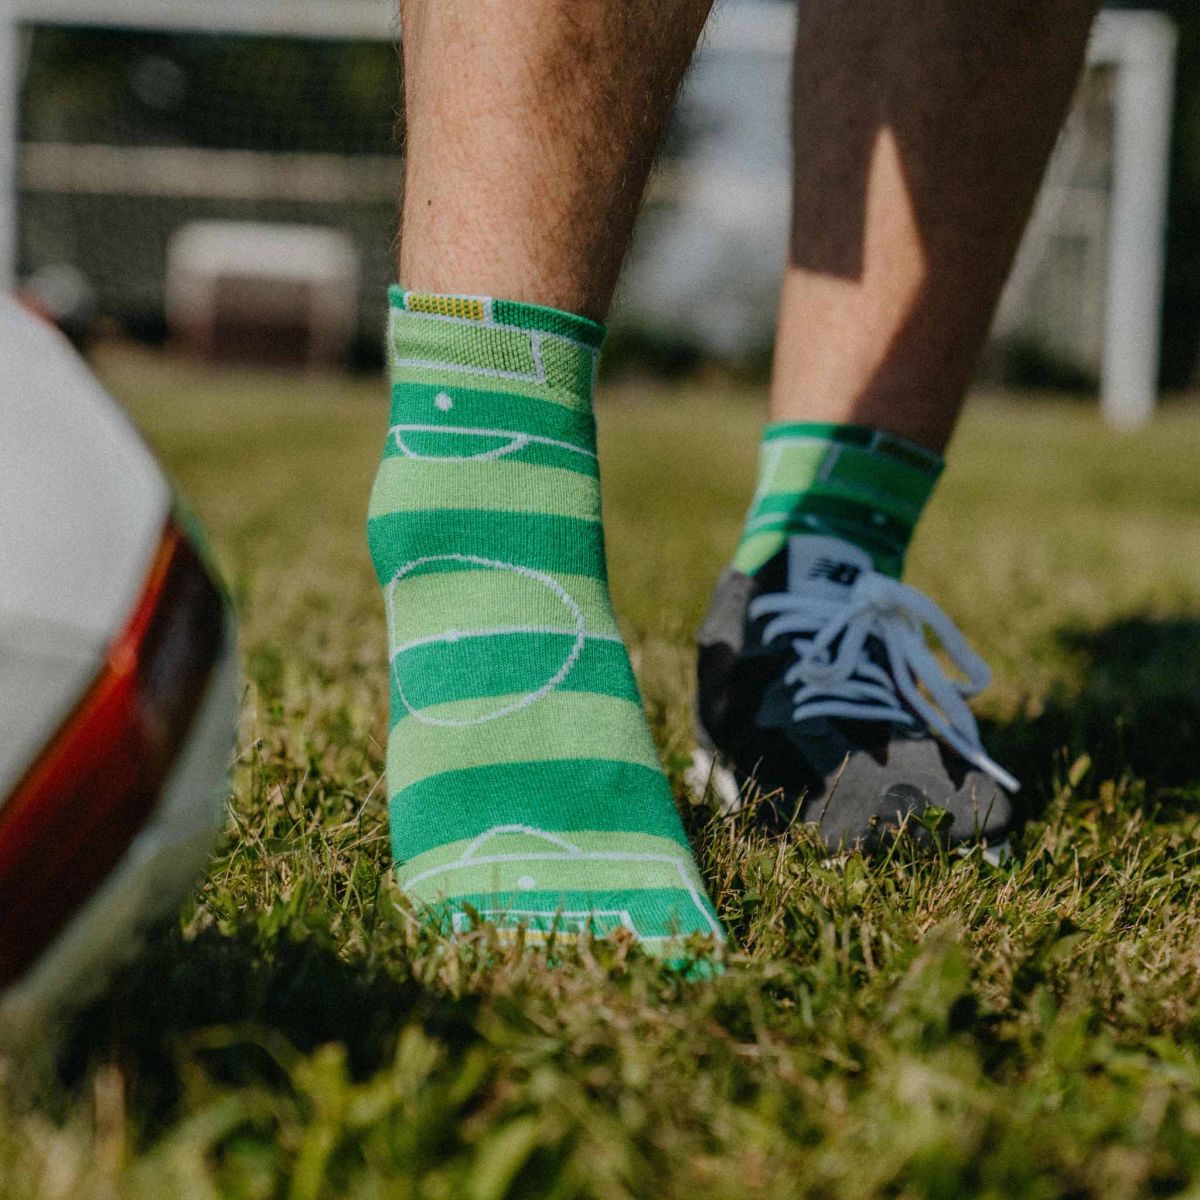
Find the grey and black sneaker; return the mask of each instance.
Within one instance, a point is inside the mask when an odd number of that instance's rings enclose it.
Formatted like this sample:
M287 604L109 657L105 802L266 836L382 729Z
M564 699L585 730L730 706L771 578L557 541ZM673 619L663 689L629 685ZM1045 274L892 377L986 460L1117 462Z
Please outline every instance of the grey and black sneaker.
M830 848L878 849L902 826L919 839L929 838L930 807L950 814L941 824L953 847L979 845L992 861L1005 855L1017 781L986 754L966 699L987 685L991 673L947 616L922 592L875 570L867 553L841 539L806 534L796 537L753 577L729 568L722 576L699 637L698 692L699 744L688 781L697 791L712 787L726 812L736 811L756 787L762 799L757 814L776 828L798 821L816 823ZM927 629L964 679L949 679L925 638Z

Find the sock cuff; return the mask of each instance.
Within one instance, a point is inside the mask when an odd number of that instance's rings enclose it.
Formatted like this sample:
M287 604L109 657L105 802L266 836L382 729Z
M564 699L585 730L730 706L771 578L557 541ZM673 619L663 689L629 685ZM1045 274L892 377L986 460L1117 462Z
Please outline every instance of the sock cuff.
M764 447L771 443L792 439L819 440L842 446L853 446L863 451L896 461L924 474L933 482L939 478L945 466L944 458L922 446L885 431L859 425L816 422L772 422L765 427L762 440Z
M529 409L521 432L548 434L546 424L557 426L557 410L565 409L590 420L605 326L566 312L482 296L446 295L390 288L386 347L392 383L392 418L398 422L420 422L430 403L442 404L441 413L455 412L453 424L462 426L468 397L492 396L484 411L475 415L482 427L495 428L499 412L507 412L506 420L516 420L515 408Z
M580 343L590 349L600 349L606 335L606 326L585 317L541 305L487 297L412 291L393 284L388 291L389 306L392 311L472 323L483 327L512 328L527 332L540 332Z
M869 552L877 569L898 578L913 530L945 464L939 455L895 435L869 427L817 422L774 422L765 427L761 449L758 486L734 560L737 570L754 575L785 546L789 537L808 533L841 538Z

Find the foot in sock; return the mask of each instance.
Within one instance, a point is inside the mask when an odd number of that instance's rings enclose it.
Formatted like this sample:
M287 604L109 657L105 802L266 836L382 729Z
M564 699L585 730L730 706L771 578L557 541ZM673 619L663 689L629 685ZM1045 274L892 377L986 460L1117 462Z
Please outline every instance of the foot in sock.
M523 927L534 938L627 930L654 951L695 933L722 940L645 721L637 685L613 615L607 585L591 400L603 327L582 318L529 304L392 291L389 341L393 378L391 428L371 499L367 536L387 608L392 712L387 761L391 834L399 881L409 898L457 931L471 927L477 915L509 933Z
M966 698L987 685L990 672L946 616L922 593L899 581L908 541L942 466L937 456L901 439L857 427L792 423L769 426L764 440L759 485L734 562L722 575L699 639L698 691L699 745L689 781L696 787L714 786L726 808L737 808L752 781L769 801L760 811L777 828L794 820L816 823L829 847L879 848L902 825L920 840L929 835L921 816L931 807L949 812L948 837L956 847L980 842L990 858L1004 854L1017 782L984 752ZM929 629L964 679L949 680L925 640Z

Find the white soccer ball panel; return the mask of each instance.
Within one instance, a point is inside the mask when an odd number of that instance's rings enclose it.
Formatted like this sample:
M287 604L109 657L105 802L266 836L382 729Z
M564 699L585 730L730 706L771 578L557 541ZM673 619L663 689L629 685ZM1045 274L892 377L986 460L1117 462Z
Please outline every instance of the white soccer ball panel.
M73 707L100 666L107 648L128 622L144 585L170 509L170 492L163 475L133 427L61 335L5 297L0 297L0 676L0 797L7 793L46 739Z
M0 299L0 529L0 621L28 616L80 632L104 644L123 626L139 593L170 509L170 492L161 471L133 427L61 335L5 297Z

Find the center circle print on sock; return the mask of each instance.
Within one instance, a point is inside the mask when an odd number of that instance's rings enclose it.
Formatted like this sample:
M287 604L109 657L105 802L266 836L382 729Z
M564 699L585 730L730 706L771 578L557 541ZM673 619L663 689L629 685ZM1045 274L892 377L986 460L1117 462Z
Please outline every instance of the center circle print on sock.
M530 595L543 600L546 592L560 603L564 618L562 625L534 624L460 630L453 628L396 646L392 652L392 672L399 699L413 719L427 726L460 728L484 724L525 709L553 691L567 678L583 650L587 637L583 612L567 591L550 575L521 565L465 554L426 555L404 564L395 575L386 591L390 635L394 638L394 597L396 588L405 578L436 564L459 564L466 569L479 569L508 573L530 584ZM415 648L441 644L458 648L474 645L484 648L495 641L523 634L562 634L567 644L562 660L539 686L514 698L510 697L500 706L462 718L438 717L413 704L403 681L401 662L406 652ZM470 667L459 666L459 670L470 674Z

